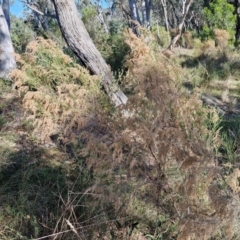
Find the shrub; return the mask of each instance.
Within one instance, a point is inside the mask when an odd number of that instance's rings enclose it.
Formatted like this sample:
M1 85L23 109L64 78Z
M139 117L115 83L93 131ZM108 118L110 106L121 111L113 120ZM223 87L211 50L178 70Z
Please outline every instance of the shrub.
M234 36L236 25L236 15L234 12L235 10L233 5L224 0L215 0L210 2L208 7L204 8L205 25L203 26L203 30L201 31L201 35L204 40L211 38L213 38L214 34L214 29L221 29L225 30L229 33L230 37L231 42L232 41L234 40Z
M229 38L230 38L229 33L225 30L215 29L213 32L216 44L217 47L218 45L219 49L223 50L227 47Z
M87 70L75 63L69 56L65 55L62 51L55 43L50 40L46 40L42 38L37 38L36 40L28 44L25 55L16 59L20 69L12 70L11 75L15 87L23 98L22 100L26 113L26 117L33 122L35 128L32 135L38 135L38 139L43 143L51 143L50 136L59 134L76 136L72 131L74 128L76 132L86 120L86 113L90 108L94 107L93 103L95 98L99 98L97 102L104 104L103 98L99 95L105 96L100 91L100 84L96 76L90 76Z
M23 53L25 50L28 43L33 40L36 36L35 32L33 30L30 26L30 25L26 23L25 24L23 20L18 18L12 17L11 28L11 37L16 54L17 53Z
M108 117L101 115L95 122L95 129L101 129L101 136L94 131L85 131L85 152L87 156L87 165L92 167L99 178L99 185L105 187L101 191L106 197L99 197L99 201L107 205L106 198L111 199L112 214L110 219L122 219L119 223L120 228L127 225L131 230L137 225L140 232L155 237L160 236L164 239L177 238L181 240L190 239L198 239L200 235L205 239L214 238L220 228L223 238L232 237L232 223L230 215L234 207L232 200L225 198L225 193L219 186L223 182L217 175L219 170L215 167L213 145L215 149L219 147L218 135L212 134L208 124L209 120L218 119L216 112L203 107L197 95L186 95L179 92L170 73L177 70L170 66L164 57L159 54L155 55L143 41L130 32L127 41L131 49L127 63L129 70L125 83L131 86L132 90L130 95L128 104L122 112ZM132 222L122 220L123 216ZM230 216L225 222L225 216Z
M151 27L151 31L153 35L156 39L159 45L163 47L164 48L168 47L170 43L171 39L169 32L166 31L164 27L156 25L154 25Z
M93 173L86 166L85 158L81 158L82 154L83 139L79 139L80 134L89 122L92 115L96 114L95 106L103 114L104 110L94 104L95 100L97 104L105 101L104 94L101 95L99 81L95 76L90 76L87 70L76 64L69 56L65 55L54 42L42 38L38 38L26 46L26 52L22 56L16 55L18 68L12 72L14 90L7 94L7 103L0 108L7 117L8 127L0 130L0 138L6 139L0 142L1 161L0 166L0 238L5 240L10 239L29 239L41 237L51 234L60 239L80 239L83 224L90 237L92 228L87 227L95 221L99 213L98 203L93 200L90 194L85 193L93 184ZM15 134L11 138L10 128ZM10 112L14 117L9 118ZM0 118L1 128L3 123Z

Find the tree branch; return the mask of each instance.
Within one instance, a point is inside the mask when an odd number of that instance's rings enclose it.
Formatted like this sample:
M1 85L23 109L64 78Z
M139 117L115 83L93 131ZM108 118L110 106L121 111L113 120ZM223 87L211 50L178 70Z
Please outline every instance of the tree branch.
M55 14L48 14L44 13L38 9L34 6L32 6L28 3L27 2L23 2L28 8L37 13L43 16L52 18L56 19L57 18Z

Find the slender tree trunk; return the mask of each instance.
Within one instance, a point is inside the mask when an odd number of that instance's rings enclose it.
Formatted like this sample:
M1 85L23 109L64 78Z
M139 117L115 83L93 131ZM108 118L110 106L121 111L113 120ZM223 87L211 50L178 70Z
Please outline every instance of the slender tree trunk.
M102 9L99 5L97 8L98 16L98 18L100 22L103 26L106 34L110 33L109 32L109 30L107 24L106 24L103 16Z
M169 28L168 17L167 7L166 0L161 0L162 5L163 7L165 20L165 24L167 32L169 32Z
M146 10L146 1L144 0L142 0L142 4L141 2L142 6L142 25L145 26L146 24L147 15Z
M43 17L44 21L45 30L48 31L49 31L49 18L45 16ZM46 16L48 13L48 8L46 5L45 10L44 12Z
M34 11L33 10L34 18L35 22L38 28L38 29L43 30L43 27L41 22L39 13Z
M9 26L8 24L4 14L2 5L0 3L0 77L7 78L10 71L16 68L16 64L14 55L14 51L9 31L10 21L9 22ZM5 14L7 14L7 16L9 16L9 12Z
M89 70L94 74L98 75L101 79L104 87L107 93L115 104L116 106L127 103L127 98L125 95L113 81L114 79L111 71L109 67L95 46L79 16L74 0L53 0L53 2L58 20L63 36L70 48L84 63Z
M235 41L237 45L238 44L240 43L240 0L235 0L235 3L234 3L237 15L237 19L236 30L235 39L236 37Z
M142 0L142 25L148 29L150 29L150 22L151 6L151 0Z
M138 8L136 2L136 0L129 0L130 11L131 13L131 17L133 21L138 21L139 23L140 25L141 23L140 17L139 15Z
M153 0L145 0L146 10L146 28L149 29L150 29L151 23L150 24L151 16L152 1Z
M186 0L181 0L182 4L182 14L184 17L185 11Z
M187 15L190 7L193 1L194 0L190 0L187 6L186 5L186 9L183 10L184 14L180 23L177 30L177 34L172 40L169 47L167 48L170 50L172 50L175 46L180 37L181 37L182 31L183 26Z
M170 14L172 15L168 14L170 16L169 19L169 23L171 26L171 28L177 28L178 25L180 21L179 17L177 13L178 11L175 6L174 2L170 0L168 0L169 4L171 5L171 9L169 13L172 13Z
M136 1L137 0L129 0L129 4L131 17L132 23L131 22L133 32L138 36L140 35L138 28L138 24L137 24L138 22L141 26L141 22L137 6Z

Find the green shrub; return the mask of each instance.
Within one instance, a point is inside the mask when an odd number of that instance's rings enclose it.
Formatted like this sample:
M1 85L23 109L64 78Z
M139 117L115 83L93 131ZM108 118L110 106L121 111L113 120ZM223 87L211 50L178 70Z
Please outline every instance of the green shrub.
M32 30L30 26L21 19L13 17L12 19L11 28L11 36L15 52L19 53L23 53L25 50L28 43L34 39L36 35L34 31Z
M204 8L204 11L205 23L201 32L202 39L207 40L205 39L213 38L214 34L214 29L222 29L227 30L230 35L230 39L233 40L236 26L236 15L234 12L234 7L231 3L230 5L226 0L213 0L209 5L209 6Z
M171 39L169 32L166 31L164 27L156 25L153 25L151 29L152 32L155 38L156 38L159 45L165 48L169 46Z
M121 71L122 68L123 70L124 61L125 63L125 58L129 51L129 48L125 41L123 34L112 34L114 35L109 35L109 36L106 42L107 46L104 47L100 50L107 62L111 67L112 71L116 73L117 72Z

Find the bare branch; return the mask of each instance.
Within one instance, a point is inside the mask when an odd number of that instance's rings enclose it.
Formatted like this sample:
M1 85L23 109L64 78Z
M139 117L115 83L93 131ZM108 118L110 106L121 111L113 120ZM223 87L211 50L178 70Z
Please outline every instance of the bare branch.
M37 13L41 15L46 17L55 18L56 19L57 18L55 14L50 14L44 13L38 9L37 10L36 6L33 6L26 2L23 2L28 8Z

